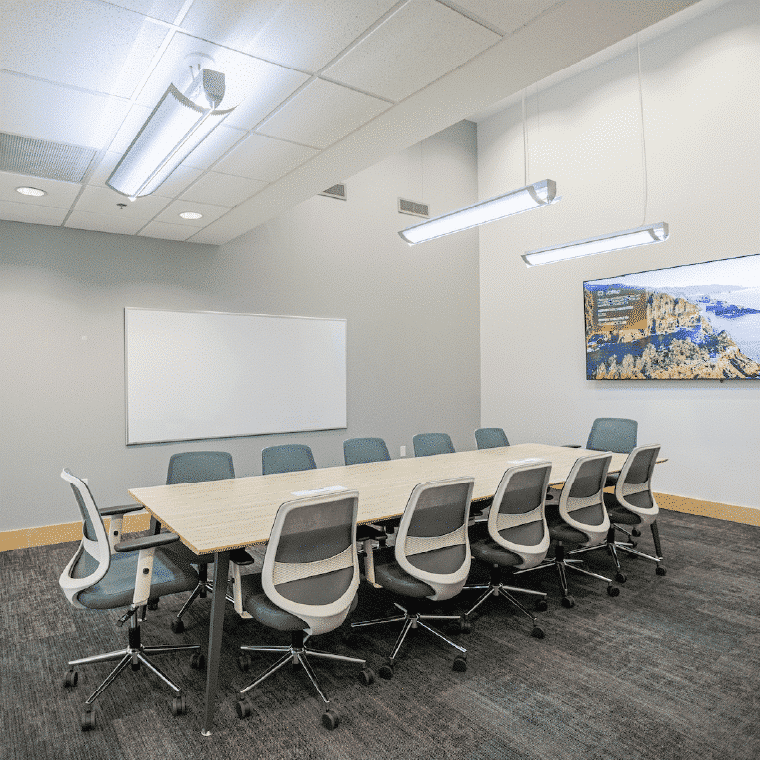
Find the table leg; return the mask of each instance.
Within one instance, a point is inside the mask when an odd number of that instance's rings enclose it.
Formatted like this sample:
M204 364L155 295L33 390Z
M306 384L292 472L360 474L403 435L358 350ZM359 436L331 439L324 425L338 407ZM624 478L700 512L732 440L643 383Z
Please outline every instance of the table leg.
M207 678L205 702L205 713L202 731L203 736L211 736L217 691L219 663L223 633L223 627L226 602L226 592L228 581L230 551L215 553L214 582L214 590L212 596L212 605L209 628L209 637L207 663Z

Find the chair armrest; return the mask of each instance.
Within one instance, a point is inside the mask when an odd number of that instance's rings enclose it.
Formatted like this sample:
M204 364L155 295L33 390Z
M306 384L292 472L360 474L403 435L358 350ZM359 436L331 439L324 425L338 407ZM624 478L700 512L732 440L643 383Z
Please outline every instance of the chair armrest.
M114 546L115 551L120 552L127 552L158 547L173 543L179 540L179 536L175 533L169 532L156 534L136 538L118 542Z
M130 512L139 511L145 508L140 504L135 503L128 505L122 505L99 508L98 510L101 515L105 517L116 515L122 515Z

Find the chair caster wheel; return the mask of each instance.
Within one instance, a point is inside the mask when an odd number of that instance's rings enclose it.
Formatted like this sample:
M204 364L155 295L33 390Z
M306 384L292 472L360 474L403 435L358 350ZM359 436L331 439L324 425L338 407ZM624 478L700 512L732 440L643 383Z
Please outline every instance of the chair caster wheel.
M328 708L322 715L321 719L323 727L329 730L333 730L339 725L340 719L339 715L333 710Z
M96 727L96 715L91 709L87 709L82 715L80 719L80 726L83 731L91 730Z
M458 623L459 628L459 632L467 634L471 632L471 624L469 620L466 616L462 616Z
M615 578L616 582L621 583L625 583L627 579L627 576L621 572L617 572Z
M65 674L64 681L64 687L73 687L77 686L78 680L78 671L71 669Z
M631 534L635 537L639 537L641 536L641 532L638 529L634 528L631 530Z
M371 668L366 667L362 669L360 674L359 679L362 684L366 686L372 685L375 681L375 675Z
M667 571L665 567L658 565L656 569L656 573L658 576L662 576L666 575Z
M173 698L171 705L171 711L173 716L177 716L182 715L187 713L187 705L185 696L181 695Z
M137 662L131 662L130 665L132 671L136 672L140 670L140 663L139 661Z
M237 662L238 666L241 671L246 672L250 669L252 663L250 655L246 654L241 654L238 658Z
M206 659L204 653L196 652L191 656L190 665L192 669L201 671L206 669Z
M159 600L157 599L149 599L147 605L148 610L153 611L157 610L159 606Z
M538 639L543 639L545 636L543 629L535 624L531 632L531 636Z
M180 634L184 632L185 628L184 622L180 618L175 618L170 625L171 630L176 634Z
M394 668L392 663L385 663L380 667L378 673L382 679L389 680L393 677L394 673Z
M562 606L566 608L573 608L575 605L575 601L573 597L568 595L562 597L561 602Z
M547 611L548 607L548 603L545 599L541 599L536 602L535 607L537 611L543 612Z
M467 669L467 662L465 656L459 655L454 659L452 669L457 672L465 672Z
M630 548L636 548L637 546L637 542L633 540L628 541ZM635 557L636 557L636 555L632 555Z
M620 591L617 587L611 585L607 587L607 592L610 597L616 597L619 595Z
M242 696L237 699L236 705L236 711L238 718L243 719L249 717L251 714L251 705L249 701L246 697Z

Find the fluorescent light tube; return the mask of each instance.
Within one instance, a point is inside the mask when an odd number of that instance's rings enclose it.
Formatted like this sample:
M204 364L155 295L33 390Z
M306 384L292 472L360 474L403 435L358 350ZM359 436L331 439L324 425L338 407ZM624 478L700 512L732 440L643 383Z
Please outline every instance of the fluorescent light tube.
M408 244L415 244L490 222L511 215L550 204L556 200L556 185L554 181L546 179L512 192L483 201L462 209L442 215L407 228L398 233Z
M133 199L153 193L197 146L235 109L215 110L211 107L205 108L193 101L171 84L118 163L107 181L109 187ZM218 91L224 92L224 74L204 69L202 73L206 98L210 105L221 100Z
M574 258L665 241L669 236L668 223L659 222L628 230L608 234L526 252L522 257L528 266L533 266L557 262L562 260Z

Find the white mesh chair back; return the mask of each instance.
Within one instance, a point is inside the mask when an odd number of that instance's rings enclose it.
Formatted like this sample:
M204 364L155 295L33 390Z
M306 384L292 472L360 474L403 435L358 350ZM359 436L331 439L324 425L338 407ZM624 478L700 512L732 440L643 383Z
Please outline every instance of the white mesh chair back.
M559 499L559 511L562 518L567 524L586 535L587 540L583 546L595 546L605 542L610 525L609 518L603 501L603 490L612 455L608 453L580 457L575 463L562 489Z
M550 537L545 517L545 501L551 470L551 462L539 462L511 467L505 472L494 496L488 521L489 535L494 542L521 558L517 568L524 569L536 566L542 562L550 545Z
M660 449L660 445L655 444L635 448L626 459L615 487L615 498L619 504L638 515L644 525L650 525L657 517L659 509L651 490L651 482L654 469Z
M608 451L618 453L629 453L637 446L637 421L624 418L597 418L593 423L586 446L587 449L598 451Z
M468 523L474 480L471 476L420 484L413 489L399 525L395 547L395 558L400 567L413 577L429 585L435 592L429 599L442 600L455 596L464 587L471 564L471 558L468 534Z
M274 604L306 622L308 633L317 634L336 629L345 619L358 589L360 579L356 542L356 521L358 509L358 491L346 491L339 494L301 499L283 503L277 513L265 554L262 572L262 585L265 593Z
M71 484L83 521L83 534L81 542L75 554L64 569L59 578L59 584L69 602L75 607L84 609L83 605L76 600L80 592L98 583L109 571L111 551L108 536L102 519L88 485L65 469L61 473L61 478ZM81 577L74 577L80 574L82 566L90 571Z

